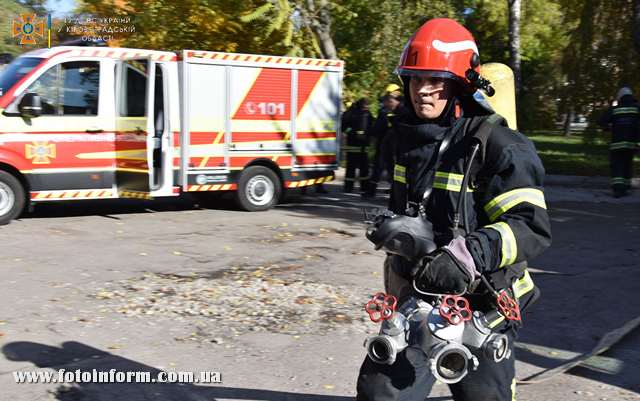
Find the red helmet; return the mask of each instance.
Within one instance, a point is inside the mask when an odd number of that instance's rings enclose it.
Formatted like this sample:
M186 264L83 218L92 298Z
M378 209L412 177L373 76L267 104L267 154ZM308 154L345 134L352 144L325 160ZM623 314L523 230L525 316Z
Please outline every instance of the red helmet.
M453 79L459 82L470 91L475 91L475 86L467 77L467 71L471 69L479 74L479 53L473 36L468 30L456 21L446 18L436 18L428 21L421 26L408 41L403 51L396 71L401 77L419 74Z

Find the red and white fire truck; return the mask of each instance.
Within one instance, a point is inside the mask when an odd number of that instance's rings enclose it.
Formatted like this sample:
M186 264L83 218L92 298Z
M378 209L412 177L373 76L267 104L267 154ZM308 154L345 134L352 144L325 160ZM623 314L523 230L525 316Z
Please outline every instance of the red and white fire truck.
M251 211L268 209L278 202L283 190L322 183L333 179L337 163L343 61L185 50L180 53L122 48L64 46L32 51L17 58L0 73L0 225L18 216L28 202L45 202L76 199L177 197L181 192L208 191L235 191L240 207Z

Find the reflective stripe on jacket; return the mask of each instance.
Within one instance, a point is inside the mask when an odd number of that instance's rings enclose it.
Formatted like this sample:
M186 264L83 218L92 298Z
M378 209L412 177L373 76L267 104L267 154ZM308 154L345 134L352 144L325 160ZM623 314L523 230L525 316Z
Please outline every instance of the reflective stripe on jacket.
M523 135L500 125L491 124L490 132L471 168L471 177L466 193L466 214L470 231L466 236L466 243L478 270L483 273L490 273L537 256L551 243L550 225L543 190L544 169L532 143ZM474 135L487 117L480 116L463 119L460 123L449 147L442 156L440 166L434 171L434 143L402 145L397 153L390 208L397 213L404 213L407 203L420 202L420 191L413 193L411 187L424 187L426 182L431 182L432 191L425 208L426 217L433 223L438 246L446 245L452 238L451 228L461 189L465 165ZM423 155L432 155L431 159L407 158L408 149L415 153L416 148L423 149ZM395 132L399 142L403 140L401 132ZM440 144L436 141L436 150Z

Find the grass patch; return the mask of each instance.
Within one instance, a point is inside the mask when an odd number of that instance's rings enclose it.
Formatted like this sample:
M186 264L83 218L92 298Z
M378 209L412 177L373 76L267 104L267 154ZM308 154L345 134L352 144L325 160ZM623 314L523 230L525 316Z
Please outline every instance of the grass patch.
M592 143L585 144L582 135L576 134L568 137L552 132L535 132L526 134L534 143L547 173L552 174L587 176L610 176L608 141L607 137L598 138ZM634 177L640 176L640 157L636 156L634 160Z

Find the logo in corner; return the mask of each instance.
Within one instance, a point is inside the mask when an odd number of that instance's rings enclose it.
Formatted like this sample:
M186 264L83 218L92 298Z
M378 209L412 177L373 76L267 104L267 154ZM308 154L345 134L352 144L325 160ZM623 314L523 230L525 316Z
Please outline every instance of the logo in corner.
M35 141L31 144L25 144L25 154L26 158L31 159L33 164L50 164L52 159L56 157L56 144L49 144L48 141L43 141L41 142Z
M40 18L35 14L27 14L25 13L13 19L12 28L12 36L20 38L20 45L33 45L37 44L36 37L44 38L45 30L45 22L44 18Z

